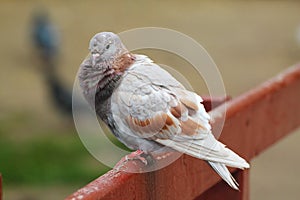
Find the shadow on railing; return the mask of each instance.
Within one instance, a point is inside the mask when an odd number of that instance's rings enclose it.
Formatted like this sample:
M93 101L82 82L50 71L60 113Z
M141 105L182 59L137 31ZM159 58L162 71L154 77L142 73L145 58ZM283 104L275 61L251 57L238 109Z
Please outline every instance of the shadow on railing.
M223 104L210 112L213 130L218 128L218 123L222 116L226 115L225 122L220 140L229 146L229 147L247 160L251 160L260 153L274 143L278 141L284 136L296 129L300 124L300 64L289 69L258 87L246 93ZM192 199L203 200L205 199L216 200L221 198L227 200L249 200L249 170L242 171L235 169L230 169L240 185L240 191L236 191L227 186L224 181L211 170L208 165L204 162L186 155L183 155L176 161L170 165L157 171L141 174L133 174L112 170L97 179L68 197L67 200L93 200L116 199L120 200L125 199ZM218 99L211 102L218 103L225 101L227 99ZM206 108L208 108L210 101L206 99ZM226 113L224 108L226 105Z

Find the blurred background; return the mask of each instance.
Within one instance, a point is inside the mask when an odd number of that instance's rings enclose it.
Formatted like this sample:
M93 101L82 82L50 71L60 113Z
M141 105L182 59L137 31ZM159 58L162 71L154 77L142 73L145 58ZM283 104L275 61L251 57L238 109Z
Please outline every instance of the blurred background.
M102 165L89 154L80 141L74 127L70 110L70 95L73 82L80 64L87 54L88 42L95 33L102 31L120 32L133 28L148 26L154 26L174 29L192 37L205 47L218 66L223 78L227 93L234 97L256 86L290 66L300 61L300 1L183 1L78 1L31 1L1 0L0 5L0 58L1 62L0 85L0 168L4 181L4 198L9 200L62 199L107 171L109 169ZM299 150L300 134L298 130L259 156L252 162L251 177L251 199L297 199L300 186L298 166L300 162ZM166 53L149 50L145 52L158 62L173 66L180 71L187 63ZM202 81L191 72L183 70L195 89L200 94L207 94L206 88Z

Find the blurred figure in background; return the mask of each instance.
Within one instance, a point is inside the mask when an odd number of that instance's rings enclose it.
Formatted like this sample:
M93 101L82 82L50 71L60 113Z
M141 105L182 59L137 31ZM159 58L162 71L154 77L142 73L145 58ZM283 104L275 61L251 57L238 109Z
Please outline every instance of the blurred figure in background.
M57 59L59 51L59 35L57 30L55 26L51 21L48 14L45 9L40 9L33 15L32 34L32 41L37 50L37 53L41 62L43 75L45 78L49 93L55 106L61 111L72 117L72 92L70 88L66 86L63 82L59 77L57 73Z
M55 57L58 55L59 45L59 41L58 32L56 28L51 22L49 18L49 16L45 9L39 9L34 15L33 19L32 36L32 37L34 44L38 50L41 57L46 60L50 61L54 61Z

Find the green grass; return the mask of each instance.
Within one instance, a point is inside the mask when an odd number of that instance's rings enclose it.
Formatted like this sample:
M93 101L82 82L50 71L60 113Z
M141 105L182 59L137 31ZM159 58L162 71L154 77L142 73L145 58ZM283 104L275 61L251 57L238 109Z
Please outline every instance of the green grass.
M49 137L35 140L21 144L15 144L1 137L0 146L1 146L0 159L0 170L3 176L5 183L10 184L55 184L59 183L66 184L76 184L89 181L106 172L109 169L96 161L90 156L81 143L78 138L65 136L58 139Z
M51 130L43 130L45 133L38 135L39 129L33 130L34 134L28 138L24 139L18 139L14 131L19 130L18 126L22 125L22 120L13 120L9 119L9 121L0 121L0 172L2 174L5 184L12 185L50 185L61 184L80 185L85 184L96 178L100 175L106 172L109 168L103 165L92 157L87 151L79 139L75 131L71 128L68 130L61 130L54 128ZM13 137L7 133L15 134Z

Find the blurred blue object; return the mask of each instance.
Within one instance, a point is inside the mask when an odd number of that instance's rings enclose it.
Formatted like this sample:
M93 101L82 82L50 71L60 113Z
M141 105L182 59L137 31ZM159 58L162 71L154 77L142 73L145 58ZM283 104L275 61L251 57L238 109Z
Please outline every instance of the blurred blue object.
M32 39L35 45L40 52L43 59L48 59L46 60L52 59L57 55L59 46L59 39L57 30L50 20L47 12L46 11L42 9L35 13L35 14L33 18L32 37Z
M57 74L57 64L56 59L58 55L59 45L58 31L55 26L51 22L48 14L45 9L39 8L33 16L32 31L32 40L34 44L37 49L39 55L42 62L42 71L48 90L48 92L53 103L62 113L66 113L67 115L72 116L72 92L71 88L67 87Z
M41 8L33 15L32 32L32 41L38 51L38 55L42 62L41 61L42 66L41 70L48 90L49 97L58 110L62 113L72 117L72 89L66 85L57 72L57 65L58 67L57 59L60 45L59 41L59 37L58 31L54 25L51 21L46 10ZM77 105L77 110L84 106L79 103ZM78 98L77 96L73 98Z

